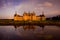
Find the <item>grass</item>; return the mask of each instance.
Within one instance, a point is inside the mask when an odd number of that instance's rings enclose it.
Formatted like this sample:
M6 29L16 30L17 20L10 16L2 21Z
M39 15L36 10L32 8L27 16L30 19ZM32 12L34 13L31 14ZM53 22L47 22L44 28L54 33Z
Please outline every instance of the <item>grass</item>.
M12 19L0 19L0 24L27 24L31 22L32 23L43 23L54 24L60 25L60 21L56 20L58 21L54 20L50 20L40 21L41 20L33 21L23 21L25 20L19 21L15 21Z

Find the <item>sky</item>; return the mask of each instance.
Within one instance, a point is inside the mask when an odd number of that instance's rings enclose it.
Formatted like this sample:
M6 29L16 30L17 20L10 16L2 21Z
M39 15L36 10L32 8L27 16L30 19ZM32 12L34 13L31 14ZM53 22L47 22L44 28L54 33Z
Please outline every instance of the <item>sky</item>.
M43 10L46 17L52 17L58 15L60 15L60 0L0 0L0 19L13 19L14 17L15 12L17 12L17 14L22 15L24 15L22 14L26 11L27 12L31 12L32 14L33 10L36 14L37 15L41 15Z

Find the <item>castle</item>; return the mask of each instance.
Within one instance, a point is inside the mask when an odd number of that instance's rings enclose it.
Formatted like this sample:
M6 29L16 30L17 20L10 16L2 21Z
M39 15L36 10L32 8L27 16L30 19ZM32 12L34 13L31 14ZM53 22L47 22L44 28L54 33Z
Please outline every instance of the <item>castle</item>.
M35 12L30 13L29 11L29 13L25 12L24 11L23 16L18 15L16 11L15 13L14 17L14 21L23 21L21 20L28 21L44 21L46 19L43 11L42 14L43 15L36 16Z

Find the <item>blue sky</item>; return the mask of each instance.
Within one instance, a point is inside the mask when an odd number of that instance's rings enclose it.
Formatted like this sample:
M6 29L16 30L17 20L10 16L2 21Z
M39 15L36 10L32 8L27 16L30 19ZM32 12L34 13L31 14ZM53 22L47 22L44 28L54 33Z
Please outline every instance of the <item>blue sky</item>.
M17 14L22 15L23 15L23 13L24 11L29 12L30 11L31 12L35 11L36 15L41 15L43 10L46 17L50 17L58 15L60 15L60 0L0 0L0 19L13 19L15 12L16 10L17 12Z

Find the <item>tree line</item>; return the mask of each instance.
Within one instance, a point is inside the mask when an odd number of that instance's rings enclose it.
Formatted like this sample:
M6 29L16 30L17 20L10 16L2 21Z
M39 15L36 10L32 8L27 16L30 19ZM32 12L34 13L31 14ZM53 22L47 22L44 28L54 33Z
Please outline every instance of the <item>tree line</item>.
M52 17L49 18L46 18L46 20L56 20L60 21L60 15Z

